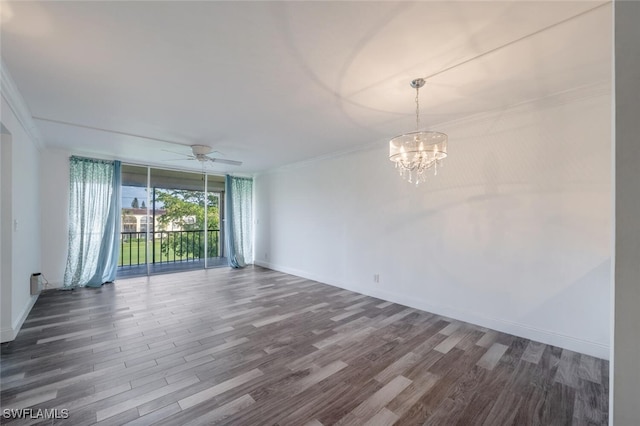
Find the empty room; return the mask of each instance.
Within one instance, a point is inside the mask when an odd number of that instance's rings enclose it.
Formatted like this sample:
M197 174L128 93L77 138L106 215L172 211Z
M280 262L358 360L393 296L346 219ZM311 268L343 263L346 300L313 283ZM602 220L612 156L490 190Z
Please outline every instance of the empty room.
M1 108L0 183L0 399L3 424L136 425L640 425L640 119L640 1L256 1L0 1Z

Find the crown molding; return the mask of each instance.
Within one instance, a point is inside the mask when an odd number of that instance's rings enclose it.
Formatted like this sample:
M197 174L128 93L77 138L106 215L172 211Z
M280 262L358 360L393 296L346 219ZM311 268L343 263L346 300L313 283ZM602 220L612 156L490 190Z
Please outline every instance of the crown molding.
M611 80L601 80L596 82L560 91L540 97L519 102L453 119L434 123L433 127L443 128L445 129L461 125L466 125L520 113L528 108L551 108L558 107L605 97L611 97L612 93L611 84Z
M33 119L30 111L24 99L20 93L17 86L10 73L3 59L0 58L0 91L25 131L34 143L38 150L42 150L44 147L40 133Z

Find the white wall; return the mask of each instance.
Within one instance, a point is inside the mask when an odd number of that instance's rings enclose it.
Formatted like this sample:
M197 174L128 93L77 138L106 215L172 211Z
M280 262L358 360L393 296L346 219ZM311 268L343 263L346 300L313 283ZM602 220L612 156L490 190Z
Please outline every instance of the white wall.
M10 133L10 137L3 137L2 144L10 143L10 149L3 149L3 175L7 164L10 168L10 194L6 198L3 190L2 208L4 217L8 216L8 229L3 226L2 232L3 238L8 238L5 232L11 233L11 242L8 254L3 248L3 257L10 257L10 272L9 277L2 276L2 310L9 308L10 314L10 322L6 323L5 314L2 315L1 334L2 341L13 340L37 298L30 295L30 277L33 272L40 272L40 250L41 242L39 185L40 173L40 155L37 144L25 129L13 110L5 96L5 80L3 75L3 86L1 114L2 125ZM10 165L6 161L4 154L10 152ZM10 297L10 305L5 295Z
M52 288L62 287L67 258L68 246L68 217L69 195L69 162L70 152L52 149L45 149L42 156L47 159L42 165L40 186L41 190L42 252L42 272Z
M12 339L9 336L13 335L11 324L11 303L12 277L11 273L12 269L12 253L11 248L12 236L11 185L11 136L7 129L2 126L2 131L0 145L0 284L0 319L2 342Z
M614 339L611 365L613 369L610 397L610 423L619 426L640 426L640 410L638 406L640 399L640 218L640 143L640 124L638 111L640 111L640 35L640 3L617 1L615 7L615 239L614 271L615 283Z
M449 157L439 175L417 188L401 180L387 158L387 143L381 142L373 148L330 159L293 166L256 176L256 263L261 265L577 351L607 358L609 341L611 145L610 88L605 85L559 95L534 103L438 127L449 134ZM373 274L380 274L380 283L373 283Z

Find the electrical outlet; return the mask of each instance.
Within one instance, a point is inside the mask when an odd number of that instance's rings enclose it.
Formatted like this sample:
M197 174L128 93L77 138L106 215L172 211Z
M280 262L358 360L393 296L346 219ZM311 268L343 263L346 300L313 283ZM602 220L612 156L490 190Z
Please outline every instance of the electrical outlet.
M380 275L378 274L374 274L373 279L373 280L375 283L379 283L380 281Z
M269 260L269 254L265 252L264 257L265 260Z

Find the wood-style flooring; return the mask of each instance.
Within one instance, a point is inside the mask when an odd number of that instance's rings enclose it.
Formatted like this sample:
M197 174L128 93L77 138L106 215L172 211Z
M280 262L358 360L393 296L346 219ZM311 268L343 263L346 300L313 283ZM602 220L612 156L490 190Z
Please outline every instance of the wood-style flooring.
M217 269L121 280L98 289L43 292L15 341L1 345L1 408L68 409L67 420L0 420L12 424L204 425L209 424L250 425L552 425L602 425L608 422L608 362L592 357L491 330L256 266L241 270Z

